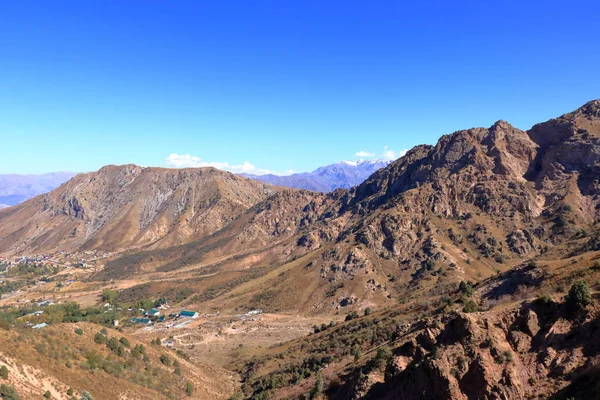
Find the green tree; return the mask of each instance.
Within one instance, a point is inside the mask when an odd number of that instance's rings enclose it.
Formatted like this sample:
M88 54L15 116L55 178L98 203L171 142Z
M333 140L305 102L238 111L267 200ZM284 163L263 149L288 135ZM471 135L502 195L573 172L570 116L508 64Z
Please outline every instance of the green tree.
M168 356L163 354L163 355L160 356L160 360L162 364L166 366L170 366L171 365L171 361L169 357Z
M117 292L113 290L108 289L104 289L101 296L103 302L113 303L117 296Z
M69 388L66 393L67 393L68 396L72 396L73 394L73 389L71 388Z
M192 382L188 381L186 383L186 387L185 391L188 396L192 396L194 390L194 386Z
M313 397L320 395L323 393L324 387L323 379L321 371L319 369L316 374L316 381L315 386L313 390Z
M98 344L102 344L106 343L107 339L102 333L96 333L94 337L94 342Z
M467 282L463 281L461 281L459 285L459 291L463 294L468 297L471 297L473 293L473 289L471 285Z
M374 367L377 368L387 364L393 357L393 355L390 349L386 347L380 347L377 351L376 355L374 359Z
M44 394L43 397L47 399L50 399L51 397L51 393L48 389Z
M111 351L116 352L118 347L119 347L119 343L117 339L113 337L109 339L107 345L108 347Z
M0 378L5 379L5 380L8 379L9 372L7 367L4 364L1 368L0 366Z
M81 328L76 328L74 332L78 335L81 335L79 336L83 335L84 332L83 331Z
M10 386L2 384L1 386L0 384L0 397L4 400L20 400L20 398L18 394L14 388Z
M584 281L578 281L572 285L566 298L566 304L569 309L573 311L580 311L586 308L592 301L588 286Z
M479 309L479 307L475 301L469 300L464 305L463 311L466 313L477 312Z

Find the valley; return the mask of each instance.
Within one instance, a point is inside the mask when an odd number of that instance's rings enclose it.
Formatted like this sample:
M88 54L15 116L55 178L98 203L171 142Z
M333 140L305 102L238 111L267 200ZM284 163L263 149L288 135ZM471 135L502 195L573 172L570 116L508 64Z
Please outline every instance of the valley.
M69 399L67 388L88 392L100 399L194 398L205 399L281 399L285 398L352 399L590 398L583 385L595 385L600 354L597 344L600 333L600 100L594 100L576 110L523 131L501 120L488 128L473 128L442 136L435 146L419 145L353 188L324 193L273 186L211 168L174 170L130 165L105 167L96 172L78 175L52 192L0 211L0 326L4 331L0 363L9 369L8 382L25 398L50 392L54 399ZM111 385L97 385L98 378L107 379ZM27 384L35 374L40 383Z

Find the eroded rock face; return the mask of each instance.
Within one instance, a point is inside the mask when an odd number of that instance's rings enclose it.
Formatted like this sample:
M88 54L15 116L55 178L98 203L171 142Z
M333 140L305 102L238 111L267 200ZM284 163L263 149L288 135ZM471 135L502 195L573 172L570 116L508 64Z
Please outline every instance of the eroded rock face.
M552 310L544 309L545 318L540 318L541 307L548 307L533 303L524 303L517 307L502 311L490 311L472 314L452 313L442 318L437 324L443 326L439 329L425 326L415 331L410 328L406 334L406 342L394 349L395 357L390 361L384 381L370 387L362 383L360 392L363 399L515 399L546 397L561 389L567 394L571 389L570 384L595 365L598 360L598 352L590 351L586 343L592 343L595 331L595 317L590 316L587 320L574 323L563 318L564 309L555 306Z
M510 233L506 238L506 242L512 252L522 257L531 252L535 249L534 239L532 234L527 230L517 230Z

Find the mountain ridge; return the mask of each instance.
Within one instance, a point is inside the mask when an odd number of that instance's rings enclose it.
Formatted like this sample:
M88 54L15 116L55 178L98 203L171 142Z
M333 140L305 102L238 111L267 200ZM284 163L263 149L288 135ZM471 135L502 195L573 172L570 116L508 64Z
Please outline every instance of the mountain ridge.
M301 316L320 321L307 336L246 351L240 346L222 352L240 372L245 398L301 398L315 387L330 399L389 398L529 398L581 394L580 386L597 375L599 322L600 240L600 100L595 100L569 113L521 130L500 119L488 128L473 128L442 135L436 144L417 146L355 187L325 193L276 187L213 169L174 170L130 165L105 167L94 173L75 177L56 190L0 212L0 250L14 254L25 249L80 250L101 249L115 252L99 260L86 275L88 291L111 286L122 303L160 298L182 309L205 310L207 321L199 330L211 343L254 330L239 315ZM572 309L572 290L588 291L586 302L575 314ZM228 325L217 325L213 318L223 313ZM192 342L172 340L193 352Z
M0 175L0 204L8 206L13 206L38 195L46 193L56 188L77 174L76 173L60 171L43 174L6 174Z
M240 174L245 177L278 186L282 186L299 189L311 190L326 193L341 188L348 189L361 183L375 171L388 165L392 161L384 160L359 160L357 161L344 161L320 167L311 172L299 173L288 175L276 175L270 174L262 175Z

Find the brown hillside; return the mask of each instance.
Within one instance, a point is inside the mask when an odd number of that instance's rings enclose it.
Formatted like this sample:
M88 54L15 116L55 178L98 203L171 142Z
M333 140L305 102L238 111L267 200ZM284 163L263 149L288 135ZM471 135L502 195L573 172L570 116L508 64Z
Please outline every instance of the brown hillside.
M230 304L257 304L265 287L269 288L269 302L261 302L277 309L313 313L389 304L399 299L405 301L425 295L441 295L462 280L477 281L520 264L524 258L532 258L549 251L582 230L591 230L599 215L600 189L597 179L600 162L600 118L597 114L598 100L571 113L538 125L526 133L501 120L489 128L474 128L443 136L435 146L419 146L351 191L339 190L329 195L306 192L283 192L254 206L232 223L208 238L177 247L127 256L108 264L102 279L123 277L134 271L173 271L183 268L187 271L210 272L199 284L188 282L194 292L223 293L243 282L261 277L256 285L246 284L226 301L217 296L215 306ZM228 273L231 280L225 283L216 271ZM286 278L267 274L276 270L285 273ZM244 277L235 278L234 273L243 273Z
M0 253L22 253L33 254L55 250L76 250L99 249L111 252L140 247L161 248L177 245L205 237L224 227L253 205L270 197L280 189L211 168L177 170L161 168L144 168L133 165L107 166L94 173L80 174L50 193L35 198L20 205L4 210L0 214Z

